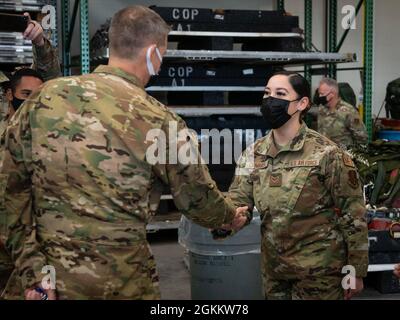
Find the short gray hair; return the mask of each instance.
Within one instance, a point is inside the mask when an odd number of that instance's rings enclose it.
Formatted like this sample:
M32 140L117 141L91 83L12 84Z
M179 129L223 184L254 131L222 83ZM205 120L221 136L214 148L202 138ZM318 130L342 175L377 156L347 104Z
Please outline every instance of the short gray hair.
M324 78L320 81L320 85L324 84L331 88L336 92L339 93L339 87L338 83L335 79L329 78Z
M154 44L158 46L164 46L169 33L171 29L161 17L154 11L144 6L135 5L125 8L117 12L112 19L109 32L110 50L110 56L114 55L120 58L131 59L136 57L140 51L140 50L149 45Z

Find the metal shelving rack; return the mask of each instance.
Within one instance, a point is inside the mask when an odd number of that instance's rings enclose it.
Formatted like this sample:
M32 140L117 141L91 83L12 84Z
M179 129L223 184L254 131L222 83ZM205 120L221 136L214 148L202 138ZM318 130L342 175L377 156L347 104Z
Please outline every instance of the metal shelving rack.
M336 79L338 70L363 70L363 76L364 120L370 140L372 139L373 130L372 119L372 102L373 80L373 66L374 58L373 53L374 19L374 0L359 0L356 9L356 17L364 5L365 24L364 27L364 50L363 65L361 68L343 69L338 69L335 64L331 64L328 68L328 76ZM331 53L338 53L341 49L344 42L350 31L350 28L345 30L339 42L337 42L337 17L338 13L337 0L327 0L327 11L328 25L326 37L328 40L328 51ZM312 45L312 0L305 0L305 44L306 51L310 50ZM313 71L309 66L305 66L305 75L308 80L311 80ZM277 0L277 6L283 5L281 0ZM349 22L351 26L352 21Z
M356 9L356 16L364 5L365 24L364 29L364 64L362 68L344 69L338 69L335 63L340 63L344 61L329 62L328 73L330 77L336 78L338 70L364 70L363 86L364 90L364 118L370 139L372 136L372 98L373 76L373 35L374 13L374 0L360 0ZM70 54L71 40L75 24L77 13L79 8L80 17L81 51L81 72L84 74L90 72L89 35L88 31L89 23L89 17L88 0L75 0L72 12L71 21L69 21L70 11L70 0L61 0L62 12L62 27L63 57L64 75L71 75L71 58ZM339 52L350 30L346 30L338 43L337 40L337 0L327 0L328 22L327 38L328 40L328 51L332 54ZM304 0L305 6L305 46L306 52L310 52L312 48L312 0ZM312 59L307 59L303 62L305 66L305 77L311 81L314 71L311 66ZM293 64L294 60L283 58L276 60L271 59L270 62L280 62L283 64ZM278 10L285 10L285 0L276 0L276 6ZM189 33L174 31L171 36L191 35ZM197 36L206 36L210 34L198 32ZM178 53L169 53L178 59ZM203 58L212 60L216 58L208 56ZM325 64L325 59L319 60ZM236 36L250 36L241 34ZM285 56L284 52L279 55ZM322 56L327 53L321 53ZM298 64L299 60L294 62Z
M88 0L74 0L74 4L70 20L70 0L61 0L62 26L62 36L63 68L63 73L65 77L71 75L71 56L70 51L71 47L71 43L77 15L79 8L80 26L80 47L81 55L80 62L82 75L90 72L89 28L89 13Z
M70 4L69 0L63 0L61 5L62 7L61 20L62 18L62 50L63 72L64 77L70 75L70 66L71 62L70 53L70 41L71 37L70 35L70 31L73 31L75 24L76 11L74 5L73 17L71 21L71 27L69 27L69 18L68 20L70 9ZM77 2L74 3L77 4Z
M374 55L373 57L374 49L373 41L374 25L374 0L365 0L365 19L364 52L364 86L363 84L364 92L364 119L368 132L371 141L373 131L372 116L372 103L373 81L373 71Z
M25 11L32 12L36 12L40 11L40 6L43 4L39 1L19 0L15 1L11 0L2 0L0 3L1 10L13 11L16 12L20 13Z
M312 0L305 0L305 31L304 29L305 37L305 51L307 52L311 52L312 50ZM312 78L312 69L310 65L306 65L305 68L305 77L311 84Z
M263 52L229 51L189 50L168 50L163 58L166 60L189 61L193 62L200 61L212 61L223 62L244 61L250 65L267 64L281 64L300 65L307 64L310 69L313 64L323 64L328 63L330 64L355 62L357 57L353 54L327 53L311 53L301 52L297 53L289 52ZM244 86L226 87L222 86L204 87L205 86L198 87L189 86L185 87L150 87L146 89L149 91L234 91L262 91L265 87L250 87Z
M58 47L58 29L56 26L55 30L52 30L51 33L51 41L53 45L53 46ZM53 6L56 10L57 13L57 0L47 0L47 3ZM56 25L57 27L57 24Z
M329 21L328 25L329 27L328 32L329 52L336 52L337 38L337 0L329 0L329 6L328 10L329 14ZM337 69L335 65L330 65L329 68L329 77L332 78L337 78Z
M274 63L279 63L284 65L305 64L305 75L307 79L311 81L314 71L311 66L313 64L325 64L329 63L328 74L331 77L336 78L338 70L364 70L364 118L370 139L372 136L372 97L373 75L373 33L374 11L374 0L360 0L356 9L356 14L358 14L364 4L365 23L364 32L364 64L362 68L338 69L336 63L351 62L347 59L339 58L332 58L334 54L338 54L350 30L346 30L338 43L337 40L337 0L327 0L328 8L328 28L327 32L328 44L328 53L319 53L319 59L315 59L316 53L311 53L312 47L312 0L304 0L305 6L305 45L306 53L259 53L259 56L253 58ZM62 34L64 75L71 75L71 59L70 52L72 35L74 30L77 14L79 8L80 22L80 31L81 37L80 41L81 53L81 72L84 74L90 72L89 33L89 17L88 0L74 0L74 4L70 20L70 0L61 0L62 11ZM198 52L191 55L187 52L180 52L171 50L167 54L166 58L179 58L196 60L237 59L242 58L247 59L251 57L239 57L244 54L235 52L223 53ZM171 33L171 37L178 36L193 36L192 32L183 32L175 31ZM277 10L285 10L285 4L284 0L277 0ZM260 34L237 34L236 37L260 36ZM196 36L209 36L208 32L197 32ZM284 36L298 36L295 34L287 34ZM263 34L267 37L274 35ZM302 57L300 58L295 58L296 55ZM225 33L220 36L226 35Z
M207 31L171 31L169 34L169 39L173 40L177 36L183 37L185 36L192 37L196 36L197 37L201 36L206 37L222 37L245 38L252 38L250 37L258 38L262 37L267 38L278 38L297 37L301 37L300 33L291 32L287 33L255 32L229 32Z
M0 32L0 63L4 69L8 69L10 71L19 65L30 65L33 61L32 42L23 39L22 33L16 32ZM0 10L10 13L19 14L26 12L35 13L39 13L44 5L51 4L53 0L21 0L17 1L3 0L0 3Z
M284 0L277 0L277 10L281 10L284 11L285 9L285 7Z
M62 12L62 27L63 57L64 75L69 75L71 72L71 66L70 45L77 14L79 9L80 18L81 50L81 73L88 73L90 69L89 42L88 24L89 18L88 0L74 0L74 6L72 12L71 21L69 21L70 11L70 0L61 0ZM364 63L363 68L358 68L364 70L364 118L370 138L372 137L372 123L371 114L372 105L373 65L373 31L374 9L374 0L360 0L357 6L356 12L358 13L364 4L365 23L364 34ZM327 0L328 8L328 16L329 20L327 34L329 46L328 51L333 54L338 52L341 48L350 30L346 30L338 44L337 41L337 0ZM306 51L311 51L312 47L312 0L304 0L305 6L305 45ZM329 64L328 70L328 75L335 79L338 71L336 64L344 61L338 61ZM305 76L310 81L314 72L309 61L303 61L305 68ZM285 10L285 0L276 0L276 6L278 10ZM293 60L285 60L283 58L279 61L283 64L293 64ZM175 31L170 36L178 35L182 36L181 32ZM296 64L300 63L296 60ZM352 69L357 71L357 68Z
M308 52L275 52L253 51L221 51L199 50L168 50L165 57L170 59L177 58L182 58L190 60L219 60L223 61L234 60L245 60L254 63L261 61L272 63L302 64L307 63L313 64L332 63L347 63L356 61L356 55L349 53L342 54L340 53L330 53Z

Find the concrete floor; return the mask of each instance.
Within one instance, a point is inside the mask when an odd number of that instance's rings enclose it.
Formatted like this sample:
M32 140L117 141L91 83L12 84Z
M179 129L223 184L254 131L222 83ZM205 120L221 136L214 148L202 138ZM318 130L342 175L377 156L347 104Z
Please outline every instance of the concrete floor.
M178 244L177 239L178 239L176 230L166 230L151 234L148 236L156 261L160 278L160 286L162 298L164 300L191 300L190 285L190 274L184 263L184 257L185 251L183 247Z
M178 243L177 238L177 230L167 230L157 232L148 236L152 249L156 259L160 278L161 295L163 300L191 300L190 285L190 274L184 263L185 251ZM373 288L367 286L363 293L354 300L400 300L400 294L382 294Z

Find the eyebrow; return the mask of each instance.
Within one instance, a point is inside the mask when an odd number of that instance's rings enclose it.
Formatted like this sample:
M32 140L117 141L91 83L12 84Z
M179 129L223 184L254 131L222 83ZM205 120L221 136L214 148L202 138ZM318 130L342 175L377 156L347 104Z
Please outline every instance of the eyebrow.
M283 90L287 92L288 93L290 92L285 88L276 88L276 91L281 90ZM265 89L266 92L267 90L271 91L271 89L267 87Z
M278 88L275 90L279 91L277 90L283 90L287 92L290 92L285 88Z

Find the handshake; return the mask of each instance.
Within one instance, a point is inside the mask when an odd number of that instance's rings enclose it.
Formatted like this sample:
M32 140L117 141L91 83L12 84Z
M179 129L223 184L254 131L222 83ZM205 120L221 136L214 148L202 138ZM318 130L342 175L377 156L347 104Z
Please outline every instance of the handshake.
M221 228L217 229L211 230L212 235L215 240L222 239L224 239L232 235L242 229L249 221L248 215L249 207L245 206L247 207L240 207L236 209L236 213L234 218L232 222L229 224L221 226Z

